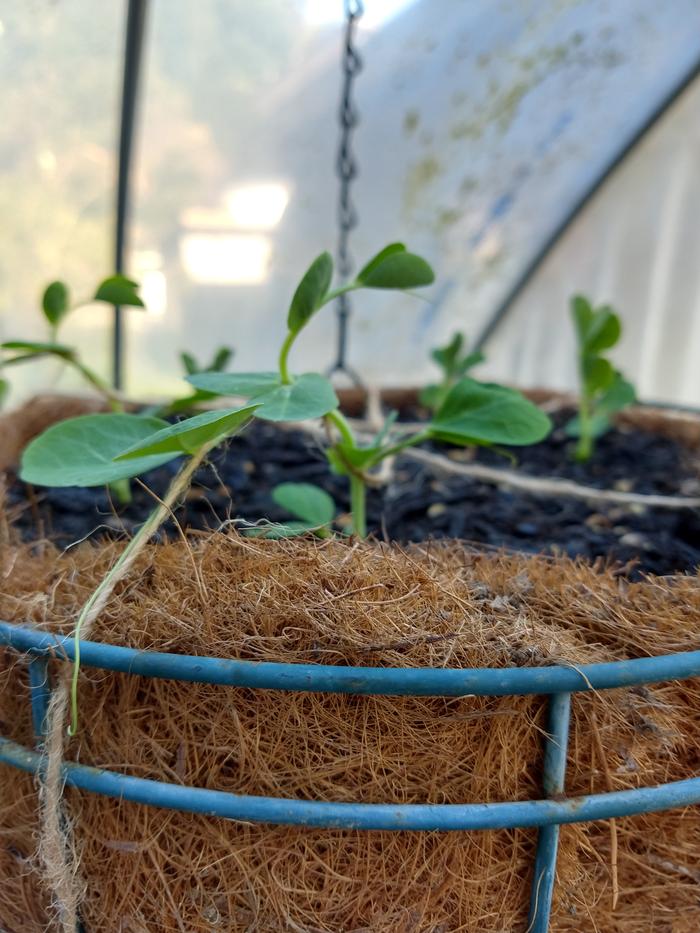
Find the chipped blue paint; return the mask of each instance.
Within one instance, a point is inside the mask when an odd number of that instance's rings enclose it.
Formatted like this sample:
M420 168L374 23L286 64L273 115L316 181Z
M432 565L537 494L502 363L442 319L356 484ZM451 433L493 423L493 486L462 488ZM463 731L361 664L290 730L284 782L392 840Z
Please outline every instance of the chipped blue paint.
M533 875L528 928L529 933L548 933L555 878L560 827L558 823L541 827L539 832L535 864ZM549 701L548 728L545 743L543 775L543 789L547 798L560 798L564 792L571 705L571 693L553 694Z
M548 800L467 804L371 804L299 800L236 794L139 778L66 761L63 767L66 783L84 790L148 805L235 820L326 828L401 831L445 831L488 830L515 827L534 827L606 819L679 807L700 803L700 777L659 786L587 796L560 801ZM41 755L0 737L0 762L34 773L40 767Z
M70 762L62 763L66 783L84 790L143 804L236 820L312 827L400 831L457 831L540 827L531 898L529 933L546 933L549 926L560 824L614 818L700 804L700 777L658 786L567 799L563 796L571 693L700 676L700 651L573 667L482 669L349 667L245 661L144 651L114 645L85 641L80 644L83 665L158 678L253 688L374 695L437 696L551 694L545 754L543 787L546 800L495 803L399 805L312 801L242 795L139 778ZM0 642L29 655L32 713L38 745L41 740L49 694L47 658L74 660L75 639L0 621ZM32 773L41 770L42 755L0 736L0 762Z
M349 667L327 665L245 661L147 651L88 641L81 641L82 665L153 677L231 686L300 691L404 696L525 695L598 690L700 676L700 650L624 661L566 667L562 666L522 668L483 669ZM0 642L21 651L74 659L73 637L57 635L0 621Z
M36 656L31 658L29 665L30 696L32 712L32 721L35 738L37 744L41 742L44 735L46 718L51 692L49 680L48 661L46 657Z

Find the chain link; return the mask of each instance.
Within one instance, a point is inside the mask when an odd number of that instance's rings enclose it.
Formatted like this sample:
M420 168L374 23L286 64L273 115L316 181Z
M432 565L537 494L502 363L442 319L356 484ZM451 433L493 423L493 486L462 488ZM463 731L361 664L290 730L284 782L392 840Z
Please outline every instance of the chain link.
M364 11L362 0L343 0L346 20L344 36L342 67L343 77L339 112L340 138L336 164L336 169L339 180L337 262L338 271L342 279L347 279L353 270L353 263L349 248L349 237L352 230L357 226L358 216L351 197L351 186L358 173L358 166L352 147L352 134L360 119L353 99L354 79L363 66L355 45L357 23ZM351 378L354 384L360 385L360 379L346 362L348 321L351 310L349 295L343 294L337 298L337 345L336 360L329 373L343 373Z

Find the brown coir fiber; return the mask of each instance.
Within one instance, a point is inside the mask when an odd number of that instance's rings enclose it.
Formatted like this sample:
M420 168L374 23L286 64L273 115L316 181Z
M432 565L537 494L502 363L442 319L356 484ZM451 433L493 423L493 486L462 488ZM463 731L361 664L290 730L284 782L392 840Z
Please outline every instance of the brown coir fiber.
M98 620L91 637L144 648L255 659L366 665L499 666L589 662L700 648L700 586L697 578L679 577L630 584L610 571L564 560L473 554L458 544L425 545L406 550L379 545L308 541L260 542L220 533L149 548ZM123 803L70 790L65 791L88 893L81 909L87 933L174 931L270 931L406 933L524 933L535 832L520 830L470 834L364 833L247 825ZM544 702L538 697L423 699L294 694L203 686L84 670L80 690L81 726L68 757L135 775L244 793L327 800L443 803L539 798ZM615 821L616 841L608 823L563 827L553 930L610 933L695 933L700 927L700 811L692 809ZM700 682L686 682L575 697L567 781L570 795L646 785L698 774L700 763ZM0 618L65 629L119 551L118 545L85 545L60 556L49 546L38 548L3 548ZM0 782L0 928L15 933L43 930L50 919L35 862L36 800L32 778L2 768ZM31 743L25 665L6 652L0 659L0 730L19 741ZM620 890L613 910L613 876Z

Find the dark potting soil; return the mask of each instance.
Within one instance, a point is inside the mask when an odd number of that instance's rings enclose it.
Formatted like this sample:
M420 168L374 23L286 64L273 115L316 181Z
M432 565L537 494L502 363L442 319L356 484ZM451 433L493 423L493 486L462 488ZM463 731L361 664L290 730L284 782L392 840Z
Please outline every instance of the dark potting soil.
M700 565L700 510L675 510L590 502L555 496L544 497L485 483L468 477L435 473L431 467L400 457L391 483L368 493L368 531L378 537L403 542L452 537L487 546L618 561L629 574L692 572ZM271 490L281 482L311 482L326 488L338 505L340 528L349 505L346 481L330 473L320 446L304 432L257 421L196 473L194 485L177 517L182 527L193 529L216 528L229 519L284 521L290 517L271 500ZM543 477L558 476L587 485L650 494L700 496L700 479L697 456L673 440L635 429L613 429L600 440L591 463L579 465L571 460L571 442L559 427L568 416L561 415L552 436L542 444L514 450L517 466L492 451L432 447L458 461L472 460ZM155 504L152 497L138 483L133 483L133 500L126 508L116 509L104 489L31 489L11 477L7 501L19 532L27 539L48 536L62 547L84 538L131 533ZM161 496L180 462L174 461L142 477L146 486Z

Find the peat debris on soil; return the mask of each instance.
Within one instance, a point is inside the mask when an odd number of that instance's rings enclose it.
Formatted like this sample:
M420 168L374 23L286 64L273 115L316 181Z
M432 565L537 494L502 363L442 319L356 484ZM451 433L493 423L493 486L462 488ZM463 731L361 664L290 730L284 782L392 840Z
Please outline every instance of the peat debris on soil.
M403 543L445 537L461 538L479 545L528 552L556 553L619 562L630 574L694 572L700 563L700 512L688 509L669 510L586 502L559 496L540 497L462 476L435 475L429 466L398 457L391 481L368 494L369 534ZM194 530L216 528L229 519L285 521L289 517L272 501L271 490L281 482L311 482L327 489L338 505L340 524L349 507L346 480L330 473L322 449L308 433L258 420L196 473L194 485L176 517L183 528ZM646 494L696 496L700 493L700 473L697 454L670 438L630 428L614 428L599 440L593 459L586 465L571 460L571 441L560 428L570 413L559 413L552 436L541 444L513 450L517 465L492 450L430 447L458 461L484 463L543 477L559 477L590 486ZM48 536L62 547L84 538L131 534L155 503L145 487L134 481L132 503L118 510L104 488L30 489L10 475L6 499L9 513L24 540ZM144 485L161 497L180 462L174 461L142 477Z

